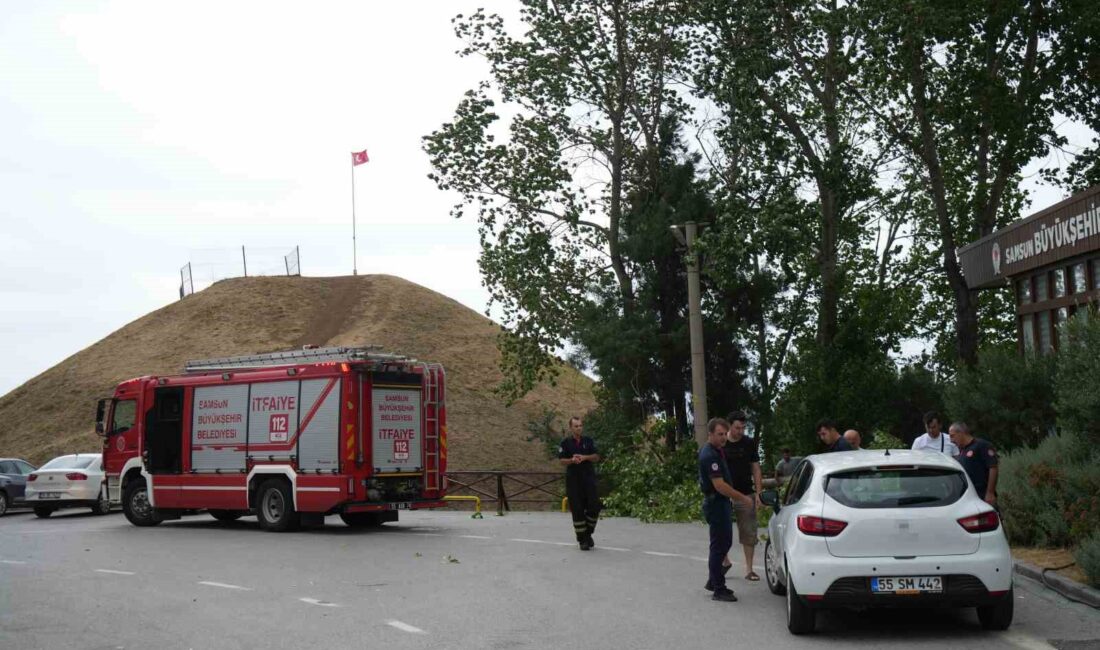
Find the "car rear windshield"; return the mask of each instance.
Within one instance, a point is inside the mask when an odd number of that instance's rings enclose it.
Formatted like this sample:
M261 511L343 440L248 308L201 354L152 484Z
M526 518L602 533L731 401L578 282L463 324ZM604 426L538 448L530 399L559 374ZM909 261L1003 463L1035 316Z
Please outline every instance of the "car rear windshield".
M73 469L85 469L89 467L95 459L95 456L64 456L53 459L38 469L42 470Z
M830 475L827 479L825 490L830 497L844 505L854 508L909 508L945 506L958 501L967 490L967 482L962 472L945 468L916 466L896 468L872 468L848 471Z

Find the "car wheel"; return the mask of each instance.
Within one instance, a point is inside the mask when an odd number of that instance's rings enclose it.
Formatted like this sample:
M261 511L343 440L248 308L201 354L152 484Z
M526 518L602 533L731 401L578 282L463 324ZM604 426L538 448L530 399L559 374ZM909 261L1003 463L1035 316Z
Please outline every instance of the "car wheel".
M45 507L35 507L33 510L35 515L40 518L49 518L55 510L53 508Z
M244 514L238 511L226 510L208 510L208 513L217 520L223 522L231 522L240 518Z
M0 490L0 516L4 516L6 513L10 505L10 498L6 492Z
M106 515L110 513L111 509L111 503L106 497L102 497L96 504L97 505L91 507L92 513L96 515Z
M786 588L780 580L778 572L778 561L775 548L768 539L766 543L764 556L765 564L765 575L768 587L772 594L783 596L786 592Z
M993 605L978 607L977 612L979 620L983 628L987 630L997 630L999 631L1007 629L1012 623L1014 611L1014 592L1011 588L1007 594L1003 595L998 603Z
M804 602L798 595L788 569L787 574L788 579L786 600L787 606L787 625L790 633L796 635L809 634L813 632L816 624L816 612Z
M262 529L272 532L283 532L296 529L301 521L294 507L290 487L284 479L270 479L261 485L258 491L257 506L257 517Z
M355 513L340 513L340 517L347 526L355 528L370 527L377 527L382 525L381 519L376 513L362 512Z
M124 489L122 506L125 516L133 525L141 527L154 526L162 522L159 515L149 502L148 495L148 490L144 479L131 479Z

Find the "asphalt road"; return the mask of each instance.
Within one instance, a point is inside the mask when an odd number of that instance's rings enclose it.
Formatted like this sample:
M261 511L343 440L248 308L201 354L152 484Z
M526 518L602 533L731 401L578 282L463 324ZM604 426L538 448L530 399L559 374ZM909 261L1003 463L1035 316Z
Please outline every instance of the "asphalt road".
M972 610L936 611L838 612L820 615L818 635L793 638L785 628L783 599L770 594L763 582L730 581L741 600L733 604L712 602L705 590L706 529L690 524L648 525L624 518L601 521L594 552L581 552L572 541L568 514L521 513L475 520L460 512L402 513L402 521L374 530L351 530L333 516L324 529L288 534L262 533L252 517L224 525L203 514L145 529L134 528L118 513L101 518L76 511L41 521L26 513L0 518L0 647L4 649L253 648L766 648L845 647L982 648L1100 648L1100 612L1072 603L1019 577L1015 625L1006 633L984 633Z

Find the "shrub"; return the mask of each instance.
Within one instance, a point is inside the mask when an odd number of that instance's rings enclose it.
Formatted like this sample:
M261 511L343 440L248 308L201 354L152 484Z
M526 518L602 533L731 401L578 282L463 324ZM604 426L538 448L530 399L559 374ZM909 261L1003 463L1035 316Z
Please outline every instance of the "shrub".
M1064 343L1057 357L1057 370L1055 384L1056 399L1054 403L1059 426L1064 430L1080 432L1094 445L1100 444L1100 391L1097 387L1100 376L1100 317L1093 311L1089 318L1074 318L1063 326Z
M622 453L610 453L601 467L601 474L613 487L612 492L602 501L608 515L637 517L643 521L693 521L701 518L701 501L696 475L696 451L693 444L688 443L680 446L676 451L659 454L655 451L643 451L638 448L622 449Z
M1002 455L997 489L1009 540L1014 544L1033 546L1068 546L1094 532L1100 525L1100 500L1093 506L1095 494L1100 493L1100 473L1095 470L1096 457L1079 436L1064 434L1047 438L1035 448L1023 448Z
M870 444L865 446L866 449L882 450L889 449L906 449L911 447L898 438L885 431L879 431L874 434Z
M1001 452L1021 447L1038 445L1047 435L1055 421L1053 380L1054 374L1054 357L1026 358L1009 349L992 349L983 352L978 367L960 369L955 382L947 386L944 397L951 421L962 420L968 424L977 436L990 440Z
M1075 552L1075 559L1080 568L1084 571L1089 584L1094 587L1100 588L1100 531L1097 531L1080 543Z

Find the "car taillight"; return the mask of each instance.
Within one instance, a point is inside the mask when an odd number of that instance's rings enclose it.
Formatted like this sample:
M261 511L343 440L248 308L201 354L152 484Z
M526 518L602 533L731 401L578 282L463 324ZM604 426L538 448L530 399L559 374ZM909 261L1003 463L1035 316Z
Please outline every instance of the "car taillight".
M28 477L28 482L33 482L39 477L35 474L30 474Z
M803 533L808 535L830 537L840 534L847 527L847 522L805 515L800 515L797 519L797 527Z
M999 527L999 517L996 511L990 511L974 516L961 518L956 521L966 530L971 533L978 533L994 531Z
M87 475L83 473L76 472L72 472L65 475L68 480L73 481L82 481L87 480Z

